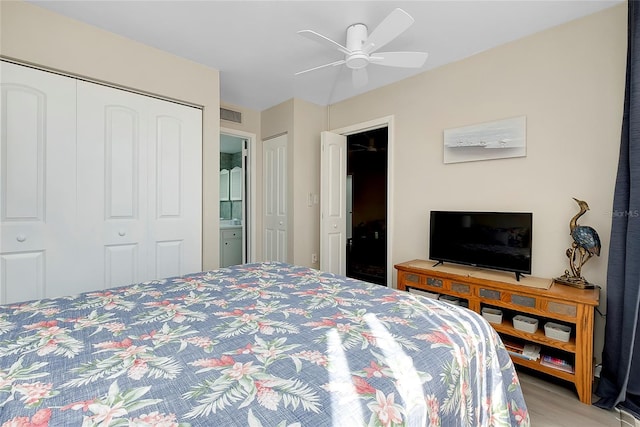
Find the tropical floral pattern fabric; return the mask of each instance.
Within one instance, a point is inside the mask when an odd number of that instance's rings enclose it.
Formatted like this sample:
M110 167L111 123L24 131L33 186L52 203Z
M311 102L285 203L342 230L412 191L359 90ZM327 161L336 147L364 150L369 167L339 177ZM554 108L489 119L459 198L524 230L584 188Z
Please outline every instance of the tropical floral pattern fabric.
M529 417L513 365L497 334L482 317L466 309L407 293L307 268L279 263L256 263L67 297L0 306L0 426L279 426L529 426Z

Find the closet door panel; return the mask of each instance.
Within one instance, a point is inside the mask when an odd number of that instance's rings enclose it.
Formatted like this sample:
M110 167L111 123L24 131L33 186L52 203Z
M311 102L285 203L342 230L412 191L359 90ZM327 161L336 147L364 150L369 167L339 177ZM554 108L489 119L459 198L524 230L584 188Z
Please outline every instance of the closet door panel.
M182 209L181 202L183 197L182 192L182 176L181 172L182 166L182 154L181 121L173 117L156 117L157 132L156 136L157 164L157 184L156 188L157 200L157 216L160 218L179 218L182 213Z
M0 300L1 304L38 299L42 298L46 291L45 283L44 256L44 251L24 251L17 253L4 253L0 255L0 264L1 278L3 285L1 289Z
M137 218L139 187L138 182L139 176L139 163L138 156L140 143L140 134L138 130L139 119L136 111L118 106L105 106L105 155L104 164L106 187L105 201L107 218Z
M161 278L177 276L182 275L181 271L183 266L183 259L182 254L184 251L182 240L178 240L174 241L167 241L157 242L155 253L156 277Z
M149 109L153 125L150 129L149 148L150 169L149 178L149 208L150 246L155 249L150 254L149 264L154 266L155 278L159 278L184 274L201 270L202 204L201 200L202 186L202 161L201 110L176 104L151 99Z
M139 275L138 272L139 265L138 244L124 244L122 245L109 245L105 246L105 287L114 287L124 284L137 283Z
M6 118L3 122L4 135L3 154L3 177L6 185L3 200L3 220L43 221L44 217L45 195L44 189L45 125L45 104L47 100L46 94L37 89L11 84L3 84L4 112Z
M147 232L147 199L146 195L147 175L147 138L148 116L146 109L145 97L124 91L86 82L78 82L78 197L79 227L85 237L79 243L83 249L83 276L94 283L87 283L87 289L101 289L143 281L148 279L145 255L148 251L146 240Z
M69 280L69 273L73 268L73 248L75 213L75 80L6 62L0 62L1 96L0 201L0 304L72 293L76 290L73 280Z

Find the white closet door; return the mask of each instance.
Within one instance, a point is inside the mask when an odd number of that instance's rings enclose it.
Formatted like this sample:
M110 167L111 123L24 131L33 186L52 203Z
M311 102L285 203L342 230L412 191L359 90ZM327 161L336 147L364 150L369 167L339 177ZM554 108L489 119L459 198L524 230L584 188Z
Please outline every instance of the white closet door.
M192 272L201 270L202 127L200 110L165 101L0 61L2 81L0 175L0 304L39 298L59 296Z
M105 288L125 284L199 271L201 267L201 116L200 110L90 83L78 82L78 177L79 216L86 238L85 245L88 259L82 268L102 275L99 285Z
M91 290L138 282L148 277L145 254L148 250L147 237L147 207L148 119L145 98L132 93L90 83L79 81L77 98L78 174L78 226L84 236L78 244L83 247L77 267L81 276L95 283L85 285Z
M264 261L272 261L287 262L287 242L288 238L287 233L288 216L287 201L287 134L275 138L263 141L263 154L264 164L263 168L264 180Z
M73 245L76 236L74 228L75 196L75 96L76 80L0 61L0 71L2 92L1 116L0 193L0 304L79 292L79 284L72 276L76 254Z
M161 278L201 271L202 220L202 113L199 109L149 98L147 108L149 115L149 139L148 154L149 158L148 189L148 243L150 247L147 264L151 270L148 274L148 278Z

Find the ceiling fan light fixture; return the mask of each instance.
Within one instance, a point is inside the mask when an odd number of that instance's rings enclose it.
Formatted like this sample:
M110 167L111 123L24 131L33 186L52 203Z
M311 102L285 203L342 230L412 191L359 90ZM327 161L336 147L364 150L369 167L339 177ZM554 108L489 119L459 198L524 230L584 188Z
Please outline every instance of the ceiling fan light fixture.
M422 67L428 55L423 52L375 52L407 29L414 21L410 15L401 9L396 8L376 27L369 36L366 24L358 23L348 26L345 47L338 43L312 30L300 30L298 34L346 54L344 59L295 73L298 75L328 67L344 64L352 71L352 81L355 88L366 86L368 82L366 67L371 63L393 67L416 68Z
M348 68L353 69L359 69L363 68L367 66L369 62L369 56L363 53L359 52L358 53L354 53L348 56L346 60L346 64Z

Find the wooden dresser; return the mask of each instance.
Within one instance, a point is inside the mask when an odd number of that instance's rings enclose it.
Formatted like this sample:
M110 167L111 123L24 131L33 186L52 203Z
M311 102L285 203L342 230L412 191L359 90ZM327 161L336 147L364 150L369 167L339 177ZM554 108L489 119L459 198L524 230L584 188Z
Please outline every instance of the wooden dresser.
M500 272L447 264L434 267L436 261L414 260L394 265L398 271L397 286L400 291L414 289L458 298L468 303L468 308L479 313L485 307L501 310L504 314L501 323L491 323L495 330L506 340L514 339L522 343L538 344L542 355L550 355L567 360L573 365L574 373L543 365L539 361L512 356L513 362L575 384L580 401L591 405L593 370L593 333L594 311L599 302L599 289L584 290L558 284L551 284L552 280L524 276L518 283L513 273ZM549 321L572 327L568 343L545 336L544 325ZM536 332L530 333L514 328L512 322L513 317L519 314L538 319L538 328Z

